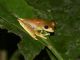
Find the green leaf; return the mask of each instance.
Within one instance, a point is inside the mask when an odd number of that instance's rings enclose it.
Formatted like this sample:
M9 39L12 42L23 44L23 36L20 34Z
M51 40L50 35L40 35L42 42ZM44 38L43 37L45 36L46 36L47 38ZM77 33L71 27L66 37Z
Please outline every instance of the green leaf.
M12 14L13 13L19 16L19 17L23 17L24 19L24 17L33 18L37 16L37 17L45 19L49 19L49 20L51 19L56 21L57 25L57 26L56 30L55 35L50 37L50 41L51 41L49 45L52 47L54 47L57 49L54 51L58 51L57 53L61 55L64 60L76 60L80 59L80 1L78 0L56 0L58 1L54 0L0 0L0 27L2 28L6 28L10 31L11 31L20 36L22 40L18 46L19 46L20 52L22 52L22 53L27 60L32 60L40 51L43 47L39 42L35 41L32 39L31 38L22 28L19 24L16 19ZM53 50L55 49L51 49L51 51ZM49 46L48 48L50 49ZM28 1L28 5L27 3Z
M34 9L29 6L24 0L0 0L0 28L4 28L8 29L9 32L12 32L16 34L21 37L21 41L18 45L19 50L25 58L25 60L33 60L34 59L36 55L38 55L40 51L44 48L43 44L42 46L40 42L36 41L33 39L31 39L33 38L29 36L26 31L22 28L17 20L17 19L14 15L14 14L20 17L26 18L24 17L31 18L32 18L36 16L34 12Z
M51 36L50 39L53 45L51 46L54 46L64 59L65 60L76 60L80 59L80 1L78 0L24 0L29 3L28 4L38 11L41 11L37 13L39 16L39 17L47 19L51 19L56 21L57 25L56 31L54 36Z

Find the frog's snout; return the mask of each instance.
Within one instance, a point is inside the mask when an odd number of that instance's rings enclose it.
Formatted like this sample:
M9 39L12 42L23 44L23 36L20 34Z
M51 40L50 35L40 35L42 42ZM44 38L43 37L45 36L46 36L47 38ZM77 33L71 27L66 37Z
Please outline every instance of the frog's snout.
M55 31L51 28L47 28L49 29L44 29L45 31L49 32L53 32Z
M51 28L50 28L46 31L50 32L54 32L55 31Z

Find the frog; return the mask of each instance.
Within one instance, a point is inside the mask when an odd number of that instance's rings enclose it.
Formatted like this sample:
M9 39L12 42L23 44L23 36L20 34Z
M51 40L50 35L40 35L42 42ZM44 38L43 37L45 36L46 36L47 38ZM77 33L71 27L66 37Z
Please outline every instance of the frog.
M43 39L47 39L46 35L47 36L51 34L49 33L53 33L55 30L55 25L56 25L54 21L46 21L45 19L33 18L30 19L26 18L19 18L17 19L20 24L28 33L33 39L38 40L40 40L36 37L39 37Z

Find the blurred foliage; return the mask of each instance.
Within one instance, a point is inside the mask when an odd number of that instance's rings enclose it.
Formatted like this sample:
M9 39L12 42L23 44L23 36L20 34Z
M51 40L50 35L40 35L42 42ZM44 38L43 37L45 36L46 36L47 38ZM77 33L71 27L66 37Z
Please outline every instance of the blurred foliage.
M56 31L54 36L50 36L50 40L53 45L62 56L64 59L65 60L79 60L80 58L80 1L78 0L0 0L0 26L1 28L5 28L9 30L11 32L13 32L21 37L22 41L18 45L20 52L24 55L25 59L29 60L33 60L35 56L39 54L39 53L44 47L41 43L32 39L22 28L19 24L16 19L12 13L13 13L19 16L20 17L25 18L23 17L32 18L41 18L45 19L54 20L56 21L57 25Z

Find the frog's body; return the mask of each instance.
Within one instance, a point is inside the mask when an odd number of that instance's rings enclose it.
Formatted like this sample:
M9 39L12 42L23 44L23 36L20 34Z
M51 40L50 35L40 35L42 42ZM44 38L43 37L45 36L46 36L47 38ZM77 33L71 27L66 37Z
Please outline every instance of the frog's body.
M31 19L28 20L28 18L26 22L33 28L31 29L38 30L42 30L42 25L43 27L44 23L42 20L33 19L29 20Z
M54 32L54 29L53 28L55 27L55 23L51 22L45 22L44 20L40 19L25 19L19 18L18 20L22 27L35 39L38 40L36 36L38 36L42 38L46 39L48 39L44 36L49 34L42 34L43 31L52 32ZM47 28L49 29L46 29Z

